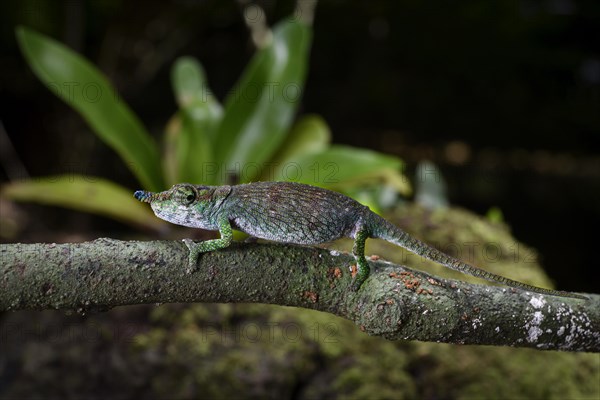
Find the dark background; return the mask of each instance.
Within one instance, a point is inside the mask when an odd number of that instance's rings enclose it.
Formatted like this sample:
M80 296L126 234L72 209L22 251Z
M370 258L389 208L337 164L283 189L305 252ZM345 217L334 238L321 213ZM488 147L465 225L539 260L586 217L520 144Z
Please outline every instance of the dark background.
M590 276L597 274L598 225L600 217L600 1L547 0L541 1L389 1L360 2L320 1L316 11L314 40L307 83L300 113L319 113L330 124L335 142L370 148L400 156L406 161L410 177L418 161L428 159L438 164L447 180L451 203L483 214L492 206L499 206L517 238L539 250L543 264L560 289L598 292L598 286ZM27 0L1 2L0 11L1 119L15 150L5 147L0 172L1 181L25 176L6 156L19 158L30 176L71 173L105 176L135 190L137 183L113 152L97 140L79 116L42 85L27 66L16 44L13 28L20 23L51 35L83 54L107 74L125 100L159 141L175 106L168 72L176 56L193 55L204 64L211 89L223 100L254 52L238 2L181 0L156 2ZM105 232L114 237L129 231L128 227L109 220L59 208L24 205L31 227L19 241L56 240L57 236L83 232L86 238ZM293 11L292 1L261 1L270 24Z

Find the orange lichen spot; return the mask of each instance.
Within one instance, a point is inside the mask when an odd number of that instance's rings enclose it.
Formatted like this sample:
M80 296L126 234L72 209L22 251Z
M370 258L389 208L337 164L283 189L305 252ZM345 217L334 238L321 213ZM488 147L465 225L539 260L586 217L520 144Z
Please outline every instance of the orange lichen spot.
M380 258L380 256L376 255L371 255L370 258L370 260L375 261L379 260Z
M433 293L434 292L430 289L428 289L420 288L419 290L420 294L432 295Z
M408 276L408 275L404 277L403 282L406 288L413 291L417 289L420 285L420 280L414 278L411 273L411 276Z
M417 289L420 285L420 281L416 279L404 279L403 282L406 288L413 291Z
M439 281L436 281L436 280L432 278L428 278L427 281L432 285L441 285Z
M318 300L318 294L314 292L308 291L304 291L303 296L306 299L312 302L312 303L316 303Z
M331 289L332 288L334 287L336 282L334 282L342 277L342 271L340 268L336 267L334 268L329 268L327 272L327 278L330 284Z
M388 305L393 305L395 303L393 299L388 299L384 301L386 302L385 303Z
M420 279L416 278L412 272L402 271L404 272L397 273L393 272L389 274L389 277L399 279L403 282L405 288L415 291L421 285Z
M358 271L357 265L351 265L351 275L353 279L356 275L357 275Z

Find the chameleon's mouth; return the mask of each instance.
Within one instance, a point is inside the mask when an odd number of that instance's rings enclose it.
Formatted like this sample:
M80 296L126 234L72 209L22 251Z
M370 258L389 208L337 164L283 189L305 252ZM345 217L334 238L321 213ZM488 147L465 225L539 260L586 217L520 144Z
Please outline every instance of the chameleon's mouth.
M141 190L137 190L139 191L134 192L134 197L138 200L142 202L150 203L152 202L154 193Z

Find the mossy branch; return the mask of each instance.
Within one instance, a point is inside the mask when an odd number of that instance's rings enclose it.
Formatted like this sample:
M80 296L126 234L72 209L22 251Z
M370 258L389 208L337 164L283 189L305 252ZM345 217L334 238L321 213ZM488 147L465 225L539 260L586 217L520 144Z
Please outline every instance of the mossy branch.
M365 332L392 340L416 340L463 344L498 345L554 350L600 352L600 295L590 295L588 300L539 295L503 287L495 287L441 279L399 266L379 261L371 261L372 275L358 292L349 291L351 255L323 249L275 244L234 244L226 249L201 255L197 272L185 274L188 250L181 241L121 241L109 239L99 239L91 242L72 244L0 244L0 311L32 309L67 309L83 311L104 310L121 305L149 303L204 302L266 303L308 308L336 314L353 321Z

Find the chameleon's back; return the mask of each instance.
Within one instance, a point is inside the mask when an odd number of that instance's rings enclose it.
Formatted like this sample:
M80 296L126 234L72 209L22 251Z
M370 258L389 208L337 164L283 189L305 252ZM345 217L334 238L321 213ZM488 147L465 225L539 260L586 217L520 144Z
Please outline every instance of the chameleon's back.
M259 182L234 186L224 205L233 227L256 237L281 242L300 244L316 244L330 241L346 236L351 236L357 221L368 212L368 208L347 197L335 192L320 188L297 183L285 182Z

